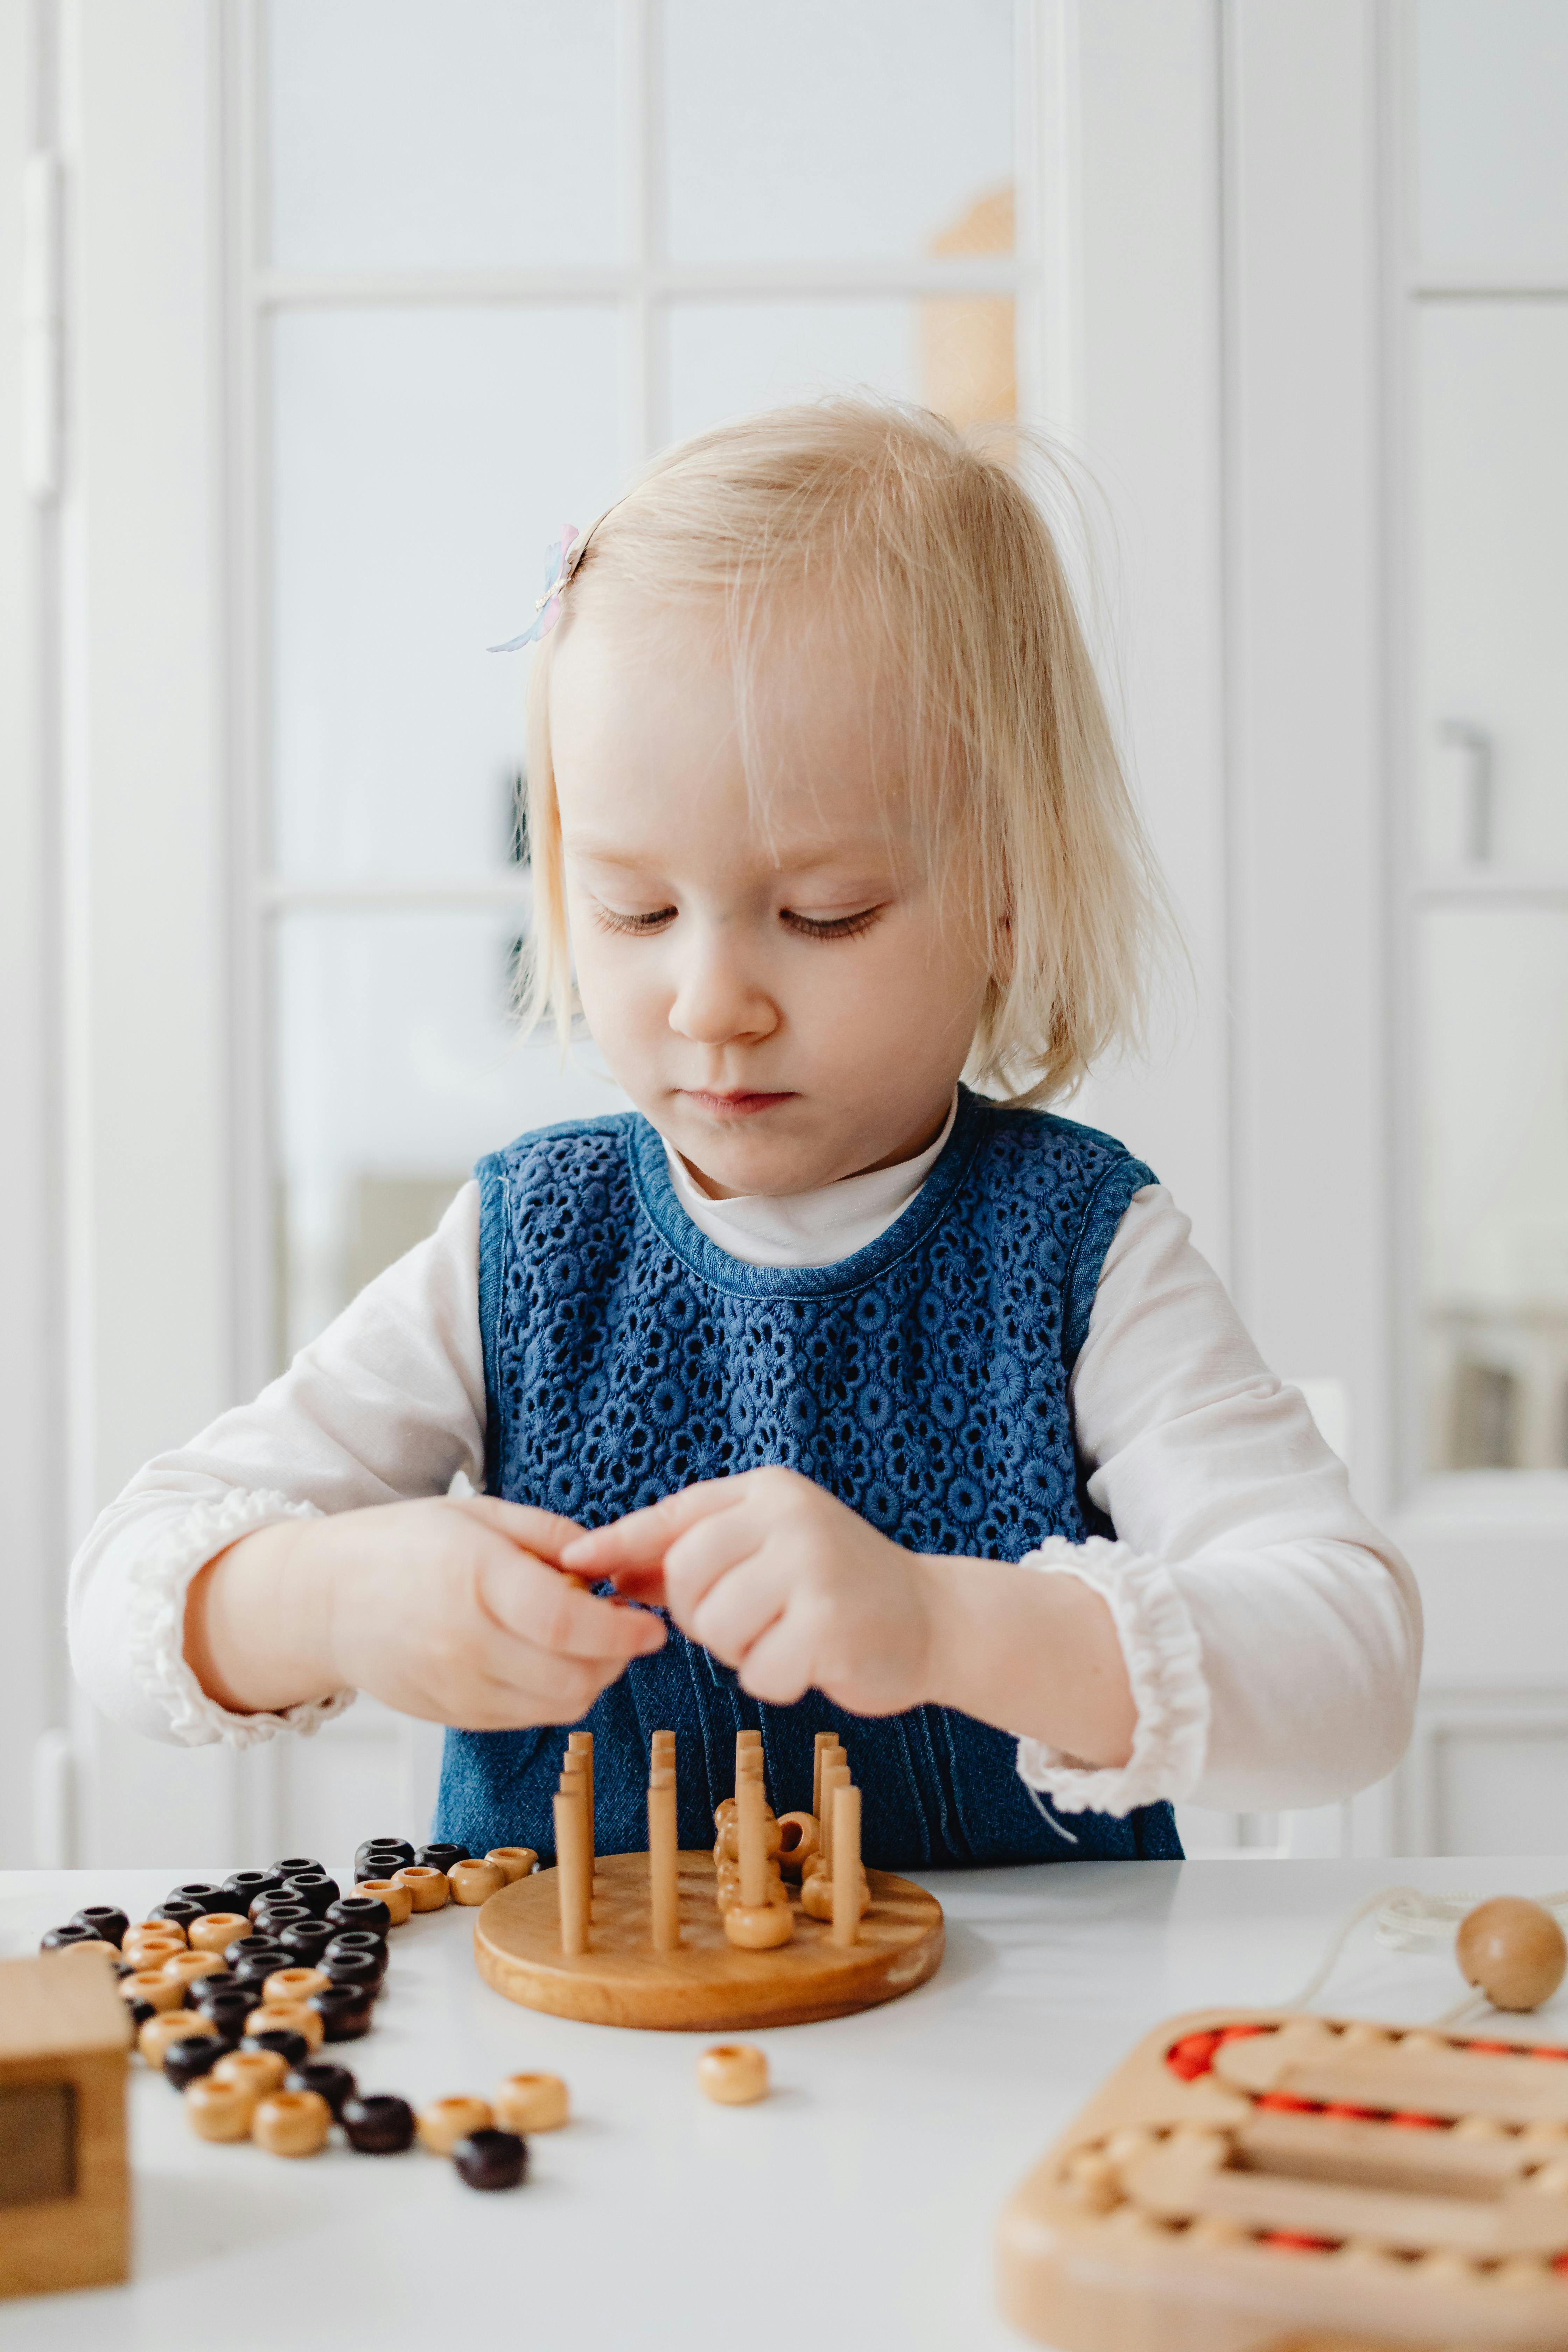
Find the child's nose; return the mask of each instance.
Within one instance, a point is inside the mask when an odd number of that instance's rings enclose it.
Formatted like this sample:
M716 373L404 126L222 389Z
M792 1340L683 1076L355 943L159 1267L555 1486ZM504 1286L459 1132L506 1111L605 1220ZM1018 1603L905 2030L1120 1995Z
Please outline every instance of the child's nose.
M753 1040L772 1034L778 1024L778 1011L770 995L748 969L735 941L712 936L694 945L682 961L668 1020L674 1033L704 1045L721 1045L742 1038Z

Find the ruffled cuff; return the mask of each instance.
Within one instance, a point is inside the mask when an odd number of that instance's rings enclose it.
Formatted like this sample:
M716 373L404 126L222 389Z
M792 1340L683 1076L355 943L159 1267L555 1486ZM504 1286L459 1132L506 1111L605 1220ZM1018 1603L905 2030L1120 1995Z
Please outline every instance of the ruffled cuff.
M311 1503L291 1501L281 1494L234 1488L218 1501L195 1505L138 1559L132 1572L130 1652L132 1668L144 1691L167 1711L173 1738L191 1747L221 1741L240 1749L269 1739L283 1729L310 1734L351 1705L356 1693L346 1690L276 1713L235 1714L207 1697L184 1656L184 1620L188 1588L200 1569L242 1536L288 1518L322 1516Z
M1095 1769L1035 1738L1019 1739L1016 1769L1027 1786L1047 1796L1060 1813L1096 1811L1121 1817L1151 1802L1184 1801L1199 1781L1206 1749L1210 1708L1199 1640L1184 1600L1163 1564L1137 1555L1127 1545L1095 1536L1079 1546L1053 1536L1021 1563L1045 1572L1073 1575L1103 1596L1114 1621L1137 1710L1132 1752L1125 1767Z

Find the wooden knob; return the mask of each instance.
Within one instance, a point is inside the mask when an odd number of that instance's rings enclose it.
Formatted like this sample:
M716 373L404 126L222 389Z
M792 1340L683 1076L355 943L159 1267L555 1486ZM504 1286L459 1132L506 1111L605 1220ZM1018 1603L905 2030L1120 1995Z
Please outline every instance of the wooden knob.
M412 1892L405 1886L388 1878L363 1880L353 1889L354 1897L378 1900L385 1906L392 1927L405 1925L413 1907Z
M756 1906L732 1902L722 1914L725 1937L731 1944L743 1949L759 1950L774 1948L789 1941L794 1934L794 1917L786 1899L782 1903L768 1901Z
M1462 1920L1456 1940L1456 1958L1467 1981L1479 1987L1496 2009L1518 2011L1533 2010L1555 1993L1568 1968L1568 1944L1555 1917L1541 1905L1524 1898L1503 1896L1480 1905Z
M521 2073L507 2077L496 2091L493 2105L497 2124L510 2132L525 2135L552 2130L564 2126L569 2118L569 2100L566 2084L558 2075L543 2073Z
M300 2158L319 2152L327 2143L331 2116L326 2101L314 2092L279 2090L260 2100L252 2111L251 2137L268 2153L286 2158Z
M489 1851L483 1859L488 1863L501 1869L508 1885L534 1873L539 1863L536 1850L516 1847L500 1847Z
M450 2095L429 2103L418 2111L416 2134L421 2146L438 2155L449 2156L458 2141L472 2133L493 2128L494 2118L490 2105L485 2100L471 2095Z
M479 1860L469 1860L455 1864L447 1874L452 1900L461 1906L477 1907L508 1883L504 1872L499 1864Z
M446 1873L431 1865L406 1865L395 1874L393 1885L405 1886L411 1895L413 1910L416 1913L429 1912L444 1906L449 1899L450 1889Z
M247 2139L258 2099L255 2092L243 2083L216 2078L216 2069L187 2085L182 2100L188 2121L198 2136L209 2141L230 2142Z
M716 2045L704 2052L698 2063L699 2086L709 2100L726 2105L752 2104L768 2095L769 2072L765 2053L752 2044Z

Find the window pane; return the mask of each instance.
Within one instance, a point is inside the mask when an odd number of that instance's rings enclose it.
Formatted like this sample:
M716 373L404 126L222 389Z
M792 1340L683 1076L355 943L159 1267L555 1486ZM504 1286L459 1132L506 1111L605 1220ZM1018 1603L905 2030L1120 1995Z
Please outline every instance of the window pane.
M584 520L617 488L618 331L614 313L597 309L301 310L275 325L274 843L279 867L296 878L452 877L501 865L508 853L509 791L521 761L527 656L488 654L527 625L542 582L546 547L567 520Z
M1568 1466L1568 915L1548 911L1444 908L1425 917L1422 971L1426 1040L1423 1077L1424 1258L1430 1461L1436 1469Z
M622 200L617 129L616 12L612 0L270 0L268 52L271 125L272 257L289 268L489 267L595 263L618 258L622 247Z
M1568 10L1560 0L1419 0L1416 11L1416 137L1419 181L1419 235L1423 255L1430 261L1523 272L1548 267L1568 271L1568 176L1563 163L1568 145Z
M1568 869L1568 699L1562 691L1568 622L1568 307L1491 301L1424 306L1419 330L1418 602L1421 614L1420 732L1427 856L1443 865L1463 860Z
M279 1120L282 1185L282 1353L292 1352L316 1334L364 1282L431 1230L479 1157L531 1126L624 1108L624 1097L584 1060L561 1070L553 1035L520 1045L509 1004L521 916L391 912L289 915L279 922L275 942Z
M1008 0L667 0L665 46L668 167L667 206L670 257L679 262L894 259L940 251L977 204L1012 181L1013 11Z
M1013 302L1005 297L912 302L906 299L685 303L672 306L668 318L668 410L671 433L679 437L729 417L798 398L866 390L925 402L965 425L1011 422L1016 413Z

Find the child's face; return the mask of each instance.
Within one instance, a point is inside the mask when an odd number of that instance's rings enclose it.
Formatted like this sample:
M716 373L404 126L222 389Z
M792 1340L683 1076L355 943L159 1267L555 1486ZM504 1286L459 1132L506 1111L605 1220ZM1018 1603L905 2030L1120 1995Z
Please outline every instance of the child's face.
M945 919L885 746L893 739L851 656L792 633L756 680L753 761L763 768L759 795L747 792L731 665L697 617L650 624L633 609L601 599L562 631L551 677L551 721L575 969L588 1025L616 1080L714 1194L800 1192L917 1153L939 1129L976 1030L991 961L961 913L966 877L948 859Z

